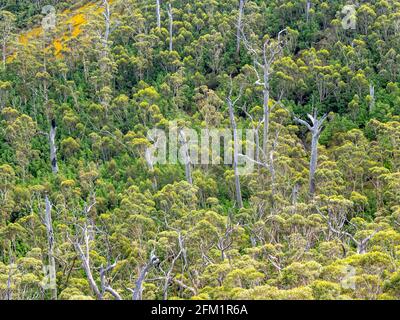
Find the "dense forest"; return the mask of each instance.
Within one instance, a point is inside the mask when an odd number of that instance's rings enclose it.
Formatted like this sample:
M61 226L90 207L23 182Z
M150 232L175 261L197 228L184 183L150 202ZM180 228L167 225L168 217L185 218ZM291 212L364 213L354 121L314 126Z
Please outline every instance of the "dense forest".
M263 300L400 299L400 0L345 1L341 0L110 0L92 1L0 0L0 299L9 300L156 300L179 299ZM155 162L158 141L150 132L178 133L174 142L180 150L179 161ZM196 144L192 134L210 130L232 133L216 155L211 151L213 143ZM222 159L222 153L232 155L232 163L199 161L195 154L199 150ZM240 172L244 160L254 165L248 173ZM252 146L241 131L254 133ZM255 151L253 159L242 154L253 146Z

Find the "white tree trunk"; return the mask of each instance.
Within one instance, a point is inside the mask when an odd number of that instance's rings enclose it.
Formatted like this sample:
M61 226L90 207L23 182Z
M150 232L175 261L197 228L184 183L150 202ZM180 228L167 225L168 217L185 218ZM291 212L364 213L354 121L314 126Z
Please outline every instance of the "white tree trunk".
M108 47L108 42L110 33L111 15L110 8L108 0L103 0L104 12L103 14L105 19L105 28L104 39L103 39L105 48L106 47Z
M2 56L3 68L7 67L6 66L6 41L4 38L2 46Z
M134 290L133 291L132 299L136 301L138 300L142 300L143 283L147 274L149 271L151 267L150 263L149 265L148 263L141 271L139 275L138 279L136 282L136 286Z
M315 175L317 169L318 151L318 146L319 134L317 130L312 130L312 136L311 151L310 166L309 185L310 193L313 197L315 193L316 186Z
M170 2L168 5L168 11L169 21L169 51L173 51L173 17L172 6Z
M101 282L102 294L106 293L104 292L108 292L117 300L123 300L119 293L110 286L109 285L107 279L106 281L106 276L108 272L115 268L116 264L117 263L113 263L115 264L109 265L105 268L102 267L100 270L100 278Z
M312 6L311 0L307 0L306 7L306 20L308 24L310 16L311 4Z
M244 8L245 0L240 0L239 7L238 19L237 24L237 47L236 51L238 55L240 51L241 38L242 20L243 20Z
M371 82L370 84L370 94L371 100L369 106L369 112L372 113L375 107L375 88L373 84Z
M56 266L54 254L54 246L55 242L53 229L51 212L52 206L50 201L47 195L45 197L45 208L44 223L46 228L48 240L48 251L49 267L50 283L51 285L52 299L56 301L58 296L57 291L57 287L55 281L56 270Z
M316 187L315 174L316 174L318 159L318 142L323 128L323 124L327 118L328 115L326 114L320 119L317 118L317 114L316 109L313 115L307 114L312 123L312 126L307 122L296 117L295 116L295 121L300 124L305 125L312 135L311 151L310 162L309 184L309 188L310 196L314 198Z
M238 138L237 126L234 114L234 103L230 100L232 99L228 98L228 102L230 118L231 126L233 133L234 148L233 149L234 154L233 157L233 164L235 180L235 184L236 196L237 206L241 209L243 206L242 194L241 191L240 178L238 166L239 157L238 154L239 143Z
M264 119L263 143L263 153L265 158L265 162L268 163L269 159L268 154L268 147L269 133L270 113L270 109L269 104L270 98L269 77L268 70L265 69L264 74L264 88L263 93L264 97L263 101Z
M132 294L132 299L135 300L142 300L143 283L145 279L147 274L150 270L151 268L155 266L159 263L159 259L154 255L153 251L150 256L150 258L146 265L141 270L135 285L135 289L131 290Z
M86 274L90 287L98 300L102 300L103 296L97 285L96 281L95 281L91 270L90 263L90 258L89 251L90 253L89 240L89 236L87 228L86 224L83 230L83 233L85 245L85 253L83 250L78 240L75 241L74 244L76 251L77 252L82 263L82 266Z
M183 158L185 159L183 159L185 166L185 173L186 179L189 184L193 184L192 174L191 171L191 165L190 152L188 144L185 133L184 134L183 130L180 130L179 134L180 138L180 143L182 144Z
M55 139L56 141L56 132L57 128L55 120L53 119L51 122L51 126L49 135L50 151L50 158L52 170L53 174L57 174L59 169L58 167L57 156L57 149Z
M160 5L160 0L156 0L156 8L157 22L157 26L160 30L161 26L161 20Z

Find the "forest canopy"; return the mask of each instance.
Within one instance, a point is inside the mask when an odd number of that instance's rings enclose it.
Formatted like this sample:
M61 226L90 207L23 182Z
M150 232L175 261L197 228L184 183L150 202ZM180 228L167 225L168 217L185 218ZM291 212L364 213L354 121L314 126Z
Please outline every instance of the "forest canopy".
M276 300L398 300L400 291L400 0L347 1L293 0L110 0L92 1L0 0L0 300L165 300L169 299ZM164 146L168 154L162 162L155 156ZM211 132L215 140L202 140ZM243 171L243 161L252 169Z

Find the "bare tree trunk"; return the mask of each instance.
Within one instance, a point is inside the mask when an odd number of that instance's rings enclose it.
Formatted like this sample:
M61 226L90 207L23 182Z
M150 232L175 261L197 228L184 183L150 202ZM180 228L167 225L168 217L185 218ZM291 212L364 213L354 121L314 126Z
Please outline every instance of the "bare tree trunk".
M50 152L50 160L52 171L53 174L57 174L59 169L58 170L57 153L57 149L55 139L56 141L56 134L57 128L56 121L53 117L50 122L50 130L48 136L49 140ZM46 80L44 80L43 83L43 91L45 103L46 108L48 105L49 100L48 95L48 85ZM44 71L47 72L47 64L46 55L44 54L43 64L44 66ZM49 112L50 115L53 112Z
M276 190L276 185L275 187L276 181L275 161L275 159L274 154L278 144L279 132L277 129L276 133L275 138L272 144L272 149L269 154L270 159L269 160L269 169L271 176L271 196L272 194L271 201L272 207L274 207Z
M116 261L113 265L109 264L105 269L101 265L100 272L100 289L96 282L93 275L90 264L90 241L94 239L94 226L88 226L88 221L86 221L83 227L78 225L75 227L82 229L81 234L76 236L74 240L70 240L74 246L77 254L82 263L82 266L84 270L91 289L95 295L98 300L103 300L105 292L109 292L116 300L122 300L122 298L117 291L110 286L108 281L106 277L107 273L112 270L116 265ZM87 216L91 209L96 203L95 201L84 209L84 214ZM82 248L80 237L83 237L84 248ZM93 230L89 230L90 227Z
M270 109L269 104L270 98L269 77L269 71L265 69L264 74L264 88L263 92L264 98L263 102L264 116L264 121L263 142L263 153L265 157L265 161L267 164L269 160L268 157L268 147L269 133L270 113Z
M356 244L357 248L357 254L358 254L362 255L367 253L367 249L368 245L371 240L376 234L382 230L382 228L381 227L375 230L373 233L366 237L360 240L358 240L351 234L345 231L340 229L338 230L333 227L330 220L330 217L325 216L321 211L317 208L318 213L325 219L326 219L328 224L329 230L336 234L340 236L345 236L349 238Z
M183 283L183 281L177 279L173 279L174 282L182 288L187 290L191 292L194 295L192 296L196 296L198 293L197 294L197 289L189 286Z
M369 112L372 113L374 109L375 105L375 88L373 84L371 82L370 85L370 94L371 100L369 104Z
M110 271L115 268L116 264L117 263L113 263L115 264L109 265L105 268L101 268L100 272L101 286L103 294L105 293L103 292L108 292L117 300L123 300L122 298L117 291L112 288L108 283L106 279L106 274Z
M74 245L77 252L82 263L82 266L85 272L90 286L93 292L96 296L98 300L102 300L103 299L103 295L100 291L94 279L90 266L90 258L89 251L90 253L89 241L89 237L86 223L83 230L84 241L85 241L86 252L84 252L80 244L77 240L75 242L74 240Z
M136 301L137 300L142 300L142 290L143 283L147 274L151 268L153 266L149 264L145 264L147 265L142 269L138 278L136 282L136 286L133 292L133 294L132 299Z
M56 121L53 119L51 122L51 126L49 135L50 151L50 158L52 170L53 174L57 174L59 170L58 166L57 157L57 149L55 140L56 136L56 129L57 131Z
M49 269L50 281L52 296L52 300L57 300L58 295L57 292L57 288L55 276L56 274L56 266L54 254L54 246L55 242L52 222L52 218L51 213L52 205L47 195L45 197L45 208L44 223L46 228L48 241L48 249Z
M228 104L229 108L230 120L233 133L234 146L233 151L234 152L233 159L233 164L235 180L236 199L239 209L243 208L243 203L241 190L239 170L238 167L238 163L239 159L238 152L239 143L238 138L237 126L235 118L234 111L235 102L237 102L237 99L236 101L232 101L230 95L227 99Z
M168 5L168 10L167 10L169 18L169 51L173 51L173 17L172 6L170 2Z
M151 268L155 266L159 263L159 259L154 255L153 251L150 256L150 258L146 265L143 267L140 273L136 282L135 289L131 290L132 294L132 299L135 300L140 300L142 299L143 283L145 279L147 274L150 270Z
M48 135L49 140L50 162L53 175L58 173L57 152L56 141L55 143L56 137L56 133L57 127L56 122L52 111L48 110L48 115L49 113L48 119L50 122L50 129ZM44 105L49 108L48 85L47 80L43 80L43 85ZM46 43L46 32L43 35L44 42L43 40L43 64L44 72L47 72L47 60L45 51ZM51 206L50 201L48 204L48 198L46 198L46 207L49 203L51 211ZM46 221L47 216L44 220ZM47 206L46 209L47 211Z
M318 155L318 142L323 128L323 124L327 118L327 113L318 121L317 115L317 111L315 110L313 115L307 114L312 123L312 126L305 121L295 117L295 121L300 124L305 125L312 135L311 151L310 164L309 183L309 187L310 197L314 198L316 187L315 174L317 169Z
M254 56L254 70L257 76L256 84L263 87L263 116L264 120L263 141L262 151L263 149L265 163L268 163L269 159L268 151L269 127L271 108L269 107L270 97L270 79L273 71L272 66L274 62L282 52L285 44L283 38L283 34L288 30L284 29L278 33L278 40L267 39L263 44L261 56L253 47L246 38L243 33L243 40L246 47ZM264 74L262 80L259 71L260 68Z
M105 28L104 39L103 39L105 48L106 47L108 47L108 42L110 33L111 15L110 8L108 0L103 0L104 11L103 15L105 19Z
M298 199L299 187L300 189L299 183L298 185L297 181L293 187L292 192L292 206L296 207L295 206L297 205Z
M239 11L237 25L237 46L236 53L238 54L240 53L241 35L242 23L244 11L245 0L240 0L239 7Z
M7 287L6 296L5 300L13 300L13 292L11 287L12 283L14 261L12 253L12 246L10 243L9 258L9 270L7 282Z
M2 59L3 67L5 70L6 64L6 43L4 38L2 46Z
M123 300L121 296L120 296L118 292L115 291L112 287L108 286L107 285L104 289L105 291L110 293L116 300Z
M259 133L259 129L258 126L256 131L255 129L255 142L256 152L255 156L256 158L256 162L259 163L260 161L260 142ZM258 163L258 168L260 168L260 166Z
M9 266L9 271L7 280L7 284L6 299L4 300L13 300L13 296L11 287L12 281L12 272L13 266L11 263Z
M317 167L318 153L318 145L319 135L318 131L314 130L313 129L312 134L311 152L310 165L310 173L309 177L310 187L310 194L314 197L316 185L315 176L315 175Z
M161 26L161 20L160 5L160 0L156 0L156 6L157 22L157 26L160 30Z
M312 6L311 0L307 0L306 7L306 20L308 24L310 16L311 4Z
M90 265L88 260L84 258L83 252L82 254L80 251L80 257L82 262L82 266L85 272L91 288L95 295L96 295L97 299L101 300L104 298L103 297L93 277L92 273L90 269Z
M189 148L188 143L186 139L186 137L182 129L179 133L180 139L180 141L183 147L183 153L185 168L185 173L186 179L189 184L193 184L193 182L191 170L191 162Z
M169 284L172 278L172 272L176 262L182 253L182 249L174 258L168 271L165 280L163 290L163 299L166 300L168 299L168 290Z
M145 159L148 165L150 173L154 176L153 177L152 186L154 190L157 190L157 178L154 171L154 167L153 160L150 153L150 149L146 149L145 155Z

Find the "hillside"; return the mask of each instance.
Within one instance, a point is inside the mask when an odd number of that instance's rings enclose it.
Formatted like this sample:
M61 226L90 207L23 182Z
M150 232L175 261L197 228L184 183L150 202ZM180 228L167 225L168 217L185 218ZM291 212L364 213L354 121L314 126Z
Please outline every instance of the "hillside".
M72 299L122 300L212 299L289 300L400 299L400 1L373 0L356 4L342 0L263 1L259 0L170 0L32 1L0 0L0 43L2 55L0 75L0 300Z

